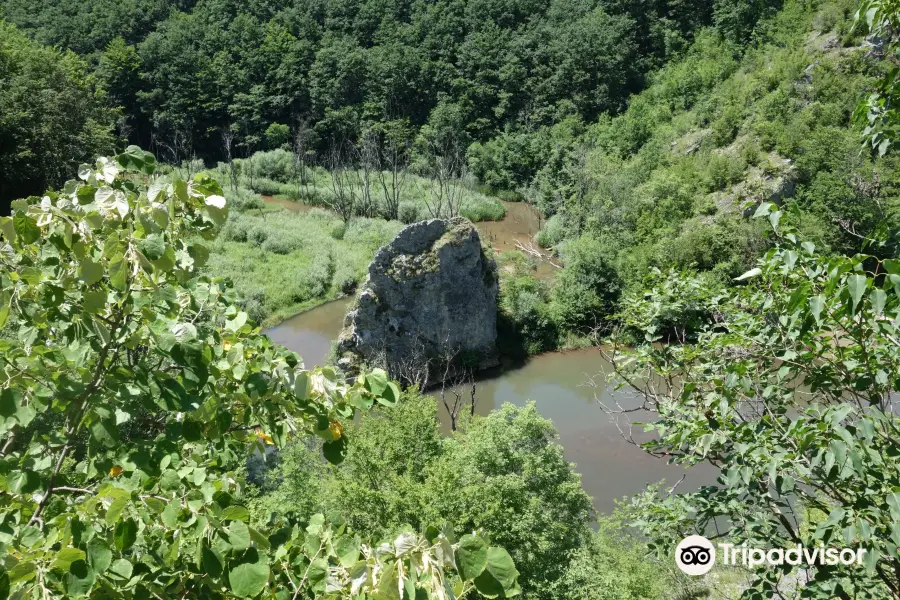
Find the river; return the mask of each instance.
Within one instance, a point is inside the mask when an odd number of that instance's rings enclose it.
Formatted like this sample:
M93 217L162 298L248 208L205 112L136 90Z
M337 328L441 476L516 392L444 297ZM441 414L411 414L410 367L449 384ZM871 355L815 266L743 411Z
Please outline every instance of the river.
M484 415L508 402L521 406L533 399L540 413L554 422L566 457L581 475L584 488L593 498L595 508L602 513L611 512L616 501L641 491L646 484L665 479L672 485L686 472L682 469L652 457L622 438L616 426L602 410L594 394L609 402L611 391L604 381L610 367L597 348L575 351L548 353L530 358L525 364L492 377L478 381L476 389L476 413ZM321 306L292 318L267 331L271 339L299 353L307 365L321 365L328 353L331 341L339 334L349 299L342 299ZM678 490L688 490L713 481L714 472L709 466L691 468ZM443 430L449 433L449 420L443 406L436 399ZM623 391L617 391L617 399L624 404L633 404L635 398ZM596 389L588 384L590 377L599 384Z
M622 438L617 427L603 411L599 401L609 401L613 390L605 383L610 367L598 349L548 353L531 358L521 366L478 381L476 389L476 413L484 415L508 402L520 406L533 399L540 413L554 422L566 457L581 475L584 488L593 498L597 512L608 513L614 508L616 501L639 492L648 484L665 479L670 486L686 474L685 481L678 486L680 491L693 489L713 481L715 472L708 466L695 467L688 471L652 457ZM344 298L294 316L266 332L273 341L299 353L307 366L323 364L332 342L339 334L350 299ZM508 216L502 221L476 224L483 239L498 251L514 249L517 241L528 243L539 228L539 218L532 207L523 203L506 203ZM623 405L633 405L637 401L633 393L620 389L615 398ZM444 431L449 433L449 419L443 406L439 402L438 411ZM553 270L551 265L538 265L538 276ZM596 388L588 384L591 379L597 383Z

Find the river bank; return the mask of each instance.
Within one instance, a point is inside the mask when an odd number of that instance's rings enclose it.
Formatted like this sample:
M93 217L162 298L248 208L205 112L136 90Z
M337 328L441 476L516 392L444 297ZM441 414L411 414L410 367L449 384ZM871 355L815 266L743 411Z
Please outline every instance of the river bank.
M554 422L567 459L575 464L585 489L593 498L595 509L602 513L611 512L618 500L639 492L648 484L665 479L671 485L686 474L680 489L694 489L713 480L714 472L709 466L693 467L688 474L684 469L648 455L621 436L617 427L601 409L600 401L609 402L613 397L624 406L634 406L638 398L624 390L616 391L606 380L612 368L597 348L546 353L531 357L522 363L479 379L475 387L475 413L484 416L508 402L519 406L534 400L540 413ZM351 300L346 298L324 304L315 309L297 315L266 331L272 340L300 354L306 365L322 364L328 355L331 343L340 332L344 315ZM450 434L450 419L439 400L440 390L433 390L429 393L437 399L443 431ZM638 422L642 415L635 415Z

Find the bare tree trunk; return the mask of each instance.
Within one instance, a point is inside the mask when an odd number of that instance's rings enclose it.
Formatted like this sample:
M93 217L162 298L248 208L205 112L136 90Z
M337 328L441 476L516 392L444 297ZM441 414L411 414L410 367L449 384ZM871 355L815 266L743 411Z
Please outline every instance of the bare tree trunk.
M432 147L432 152L429 193L426 205L432 218L454 217L459 215L465 194L465 189L461 179L465 173L465 162L461 150L455 140Z
M377 175L382 188L384 200L384 207L383 214L388 219L396 221L399 217L399 209L401 194L407 179L408 153L408 143L400 142L394 135L386 136L378 152L378 168Z
M457 353L455 352L444 357L444 373L442 379L440 397L443 405L449 417L452 431L457 431L459 417L466 404L464 397L464 388L470 386L470 415L474 416L476 401L476 385L473 371L469 368L456 364ZM452 399L448 399L448 395L452 395Z
M462 206L468 191L465 184L466 170L464 162L461 164L453 165L452 170L453 176L445 181L447 188L446 197L449 217L456 217L460 215Z
M293 147L295 176L298 180L298 199L303 197L303 190L308 197L308 163L310 152L310 139L312 131L308 120L304 119L298 122L294 132Z
M352 165L347 166L346 157L341 143L334 141L330 149L329 158L330 183L333 194L332 199L326 203L342 218L345 223L349 221L354 214L356 201L355 181L356 177Z
M234 139L234 132L229 125L221 130L222 139L227 161L229 168L229 178L232 190L236 192L239 186L239 179L235 163L234 162L232 150Z
M360 182L361 192L360 213L368 217L374 216L375 210L373 198L371 192L373 171L377 170L378 154L376 134L369 129L363 136L356 148L356 155L358 160L360 171Z

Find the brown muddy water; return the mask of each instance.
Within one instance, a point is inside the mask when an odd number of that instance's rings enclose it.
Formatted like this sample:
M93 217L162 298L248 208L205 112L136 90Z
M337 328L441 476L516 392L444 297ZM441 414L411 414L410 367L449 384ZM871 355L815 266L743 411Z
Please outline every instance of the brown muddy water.
M597 399L609 403L613 391L604 381L610 367L598 349L583 350L545 354L531 358L522 366L479 381L476 387L476 414L485 415L507 402L520 406L533 399L540 413L554 422L566 457L581 475L584 488L593 498L595 507L600 513L608 513L614 508L616 500L638 493L648 484L665 479L670 487L686 473L685 481L679 485L679 491L695 489L700 485L712 482L715 472L708 466L695 467L687 471L650 456L621 437L618 428L603 411ZM339 334L349 299L341 299L300 314L267 331L271 339L299 353L307 366L322 364L328 353L331 341ZM436 400L443 430L449 433L449 419L436 391L431 391ZM633 405L637 400L625 390L619 390L615 397L624 406ZM591 377L599 384L596 388L588 384Z
M686 475L678 490L685 491L714 481L714 470L708 466L697 466L688 471L646 454L621 436L618 428L602 410L600 402L609 403L613 390L605 383L610 367L597 348L535 356L520 366L480 380L476 387L476 414L484 415L508 402L520 406L531 400L535 402L540 413L554 422L566 457L581 475L584 488L593 498L595 508L602 513L608 513L614 508L616 501L640 492L648 484L665 479L669 487ZM323 364L329 352L331 343L339 334L350 299L345 297L297 315L266 331L272 340L300 354L307 366ZM476 223L483 241L499 252L517 249L517 243L529 246L540 227L540 214L527 203L504 202L507 212L503 221ZM266 202L296 211L309 210L304 204L265 197ZM449 417L439 399L439 390L434 392L443 431L449 434ZM633 394L622 390L615 392L616 398L622 406L633 406L637 401ZM536 277L551 277L556 268L544 261L538 261ZM589 385L590 380L597 382L597 387Z

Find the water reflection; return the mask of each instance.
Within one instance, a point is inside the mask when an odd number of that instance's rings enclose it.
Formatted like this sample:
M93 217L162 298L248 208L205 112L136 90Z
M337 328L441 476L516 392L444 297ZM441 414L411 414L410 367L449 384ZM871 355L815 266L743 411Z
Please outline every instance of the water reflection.
M302 357L305 366L310 367L323 364L328 356L331 344L339 335L348 306L351 298L343 298L322 305L311 310L298 314L276 326L265 331L272 341L298 353Z
M531 399L535 402L540 414L552 420L556 428L567 459L576 464L576 470L581 474L584 488L594 499L595 508L601 512L611 512L617 499L639 493L647 484L666 479L672 486L683 474L687 475L679 490L690 490L713 481L716 472L709 466L696 467L686 471L661 459L652 457L624 439L616 426L603 411L598 400L608 402L613 389L604 383L610 367L597 349L545 354L532 358L522 367L488 380L479 381L476 390L476 414L486 415L506 402L521 406ZM629 408L637 405L638 398L624 390L616 392L619 403ZM443 430L449 432L449 418L443 406L438 404ZM588 384L592 377L598 384L596 388ZM637 440L647 439L647 435L634 435Z

